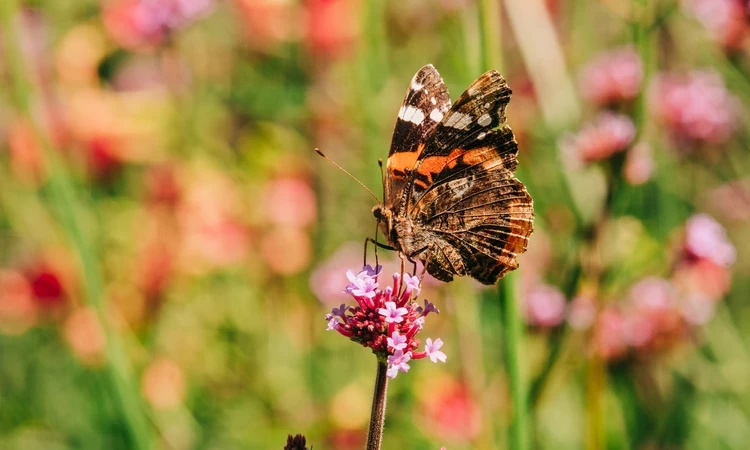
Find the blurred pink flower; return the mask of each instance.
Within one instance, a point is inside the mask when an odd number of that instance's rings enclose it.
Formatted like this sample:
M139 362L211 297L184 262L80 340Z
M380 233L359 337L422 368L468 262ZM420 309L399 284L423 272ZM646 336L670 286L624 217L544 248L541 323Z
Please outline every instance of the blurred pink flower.
M698 326L706 324L714 315L715 311L716 301L698 292L689 292L684 294L680 306L681 313L685 320L691 325Z
M463 384L446 376L435 379L431 384L432 392L421 400L419 409L420 423L439 440L456 442L469 441L476 438L481 429L482 420L480 407L472 397L469 389Z
M145 399L157 410L167 410L176 408L183 402L186 392L186 383L184 373L178 364L170 359L161 357L154 360L146 367L142 377L141 391Z
M185 191L177 211L177 218L182 237L181 261L185 269L200 271L205 268L214 268L234 265L240 263L248 254L250 242L249 228L238 219L241 202L236 188L223 174L208 171L192 180Z
M351 52L357 36L359 32L359 28L355 6L355 0L305 0L306 27L305 42L310 52L314 55L328 57L340 57L345 56Z
M736 97L727 90L721 77L712 71L694 71L684 76L673 74L663 74L656 79L650 92L651 107L658 121L665 126L677 144L684 145L683 151L690 151L692 146L702 144L715 145L723 143L729 139L736 128L739 103Z
M597 313L597 307L594 298L587 294L578 294L569 305L567 315L567 322L573 329L580 330L585 330L592 326L596 319Z
M309 183L304 178L293 176L282 176L273 179L269 182L262 197L263 205L266 215L273 224L303 228L309 226L315 221L317 213L317 202L315 193Z
M626 150L633 142L636 132L635 127L631 119L626 116L609 112L600 113L594 121L584 125L577 134L565 134L560 141L560 146L564 161L572 167L576 167L583 164L607 159L618 153Z
M593 342L593 350L596 355L605 360L611 361L621 359L627 355L628 349L628 342L626 338L625 325L625 319L621 312L611 308L607 308L600 313L594 325Z
M278 227L264 234L261 241L261 253L270 270L276 274L284 276L288 276L298 274L307 268L312 258L312 244L309 234L300 228L288 227Z
M748 26L746 18L746 2L735 0L683 0L683 4L688 13L701 22L717 43L727 50L740 50L748 34Z
M29 123L23 120L19 120L14 122L10 125L7 133L8 145L10 156L11 171L16 178L33 185L42 184L46 175L44 170L45 166L40 146Z
M113 0L106 5L103 12L104 24L114 39L122 46L132 50L137 50L141 48L160 44L167 35L210 13L214 6L214 0Z
M673 282L679 289L687 295L697 295L704 296L715 301L720 299L728 293L731 286L732 275L730 269L726 266L717 264L709 260L703 259L691 261L683 261L677 265L672 276Z
M551 328L557 326L564 320L566 307L565 295L556 287L544 284L540 284L532 287L528 290L525 296L524 308L526 321L531 325L546 328Z
M101 365L104 361L104 355L106 343L106 335L99 321L99 318L95 310L89 307L85 307L74 311L69 315L64 325L64 333L65 339L78 359L85 364L95 366Z
M153 205L164 205L170 207L176 206L181 198L182 189L178 179L177 169L172 165L164 164L150 167L145 175L145 197L147 202Z
M623 169L623 177L630 185L639 185L648 181L652 176L655 169L650 146L646 143L640 142L628 151Z
M675 289L667 279L654 277L647 277L632 286L629 295L628 313L626 317L625 328L627 342L637 349L661 350L669 346L681 337L684 329L681 315L678 306Z
M734 262L736 258L736 250L727 237L724 227L711 217L705 214L696 214L687 221L685 232L685 249L689 257L706 259L720 265L727 266L731 266Z
M597 57L582 71L579 84L583 96L596 105L605 106L610 104L634 99L640 91L643 78L643 70L640 58L634 48L629 46L616 49Z
M725 217L729 220L738 221L750 222L750 179L745 178L726 183L710 191L707 196L705 203L716 210L720 215Z
M311 290L321 303L329 305L338 305L346 301L350 296L341 290L342 275L347 269L357 266L362 263L362 244L351 242L341 246L335 253L312 271L309 284Z
M300 6L295 2L287 0L234 0L239 12L238 17L242 22L242 28L248 44L257 51L272 52L276 46L299 38L301 25L299 15Z
M0 269L0 332L7 334L16 335L21 334L36 323L36 318L37 306L32 297L32 289L28 280L19 272L12 270L4 269Z

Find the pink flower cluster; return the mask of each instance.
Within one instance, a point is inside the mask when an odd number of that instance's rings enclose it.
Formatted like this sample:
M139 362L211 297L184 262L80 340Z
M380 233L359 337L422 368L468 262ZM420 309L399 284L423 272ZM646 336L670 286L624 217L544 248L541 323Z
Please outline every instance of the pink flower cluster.
M629 148L633 143L636 133L635 127L631 119L624 115L607 112L599 114L595 120L587 124L576 134L566 134L561 138L560 147L565 161L572 167L577 167L584 164L607 159Z
M688 150L697 145L713 145L725 143L736 129L737 121L738 99L728 91L719 75L709 71L695 71L686 75L664 74L656 79L651 94L652 109L657 119L668 131L677 144L683 145Z
M735 0L683 0L684 9L703 25L714 40L726 50L732 51L741 49L750 29L746 20L747 8L746 2Z
M415 299L420 294L420 279L405 272L402 277L398 272L393 275L393 284L380 290L378 279L382 266L374 268L367 264L357 275L349 269L347 276L350 282L344 292L352 296L357 303L356 307L342 304L325 316L328 323L328 330L334 330L365 347L369 347L380 360L388 364L387 376L394 379L399 372L409 372L409 361L428 357L434 362L445 362L446 356L440 349L443 344L442 340L427 338L424 351L417 351L420 342L416 337L417 333L422 330L427 315L432 312L439 313L438 309L425 299L423 307L416 304Z
M583 96L596 105L605 106L634 99L640 91L643 78L643 69L641 60L634 48L629 46L613 50L596 58L581 72L580 81L580 89Z
M692 334L695 328L707 322L712 317L716 304L729 290L731 278L729 267L734 261L736 250L727 239L723 227L707 215L699 214L689 219L686 225L683 249L670 278L647 277L632 285L623 303L607 304L597 315L594 301L574 301L569 312L568 322L576 329L585 329L593 325L593 352L606 360L620 360L631 355L652 355L674 347Z
M158 45L169 33L186 26L191 22L206 15L211 12L214 6L214 0L116 0L109 3L105 8L103 16L104 22L108 30L115 40L123 46L129 48L136 48L146 45Z

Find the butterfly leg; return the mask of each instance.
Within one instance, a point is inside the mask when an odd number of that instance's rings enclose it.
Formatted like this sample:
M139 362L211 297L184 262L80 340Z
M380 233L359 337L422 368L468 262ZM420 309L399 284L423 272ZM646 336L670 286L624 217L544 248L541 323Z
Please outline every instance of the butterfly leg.
M370 237L366 237L364 244L364 249L363 266L367 266L367 251L368 243L373 243L375 249L376 267L378 264L378 259L377 248L383 248L383 249L395 251L396 249L390 246L381 243Z

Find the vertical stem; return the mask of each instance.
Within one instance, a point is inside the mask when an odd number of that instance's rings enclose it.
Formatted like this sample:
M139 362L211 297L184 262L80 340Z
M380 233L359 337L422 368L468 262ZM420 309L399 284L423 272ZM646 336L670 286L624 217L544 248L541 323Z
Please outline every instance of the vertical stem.
M368 431L367 444L366 450L380 450L384 426L386 407L388 379L386 375L387 371L387 365L378 360L377 363L377 371L374 389L370 423Z
M121 414L130 434L132 449L145 450L150 448L150 432L148 423L132 381L131 370L124 347L117 333L113 332L106 319L105 310L102 299L102 282L95 254L82 227L79 216L82 212L72 183L45 133L36 122L32 112L32 107L37 97L33 84L28 81L33 79L20 51L15 20L20 20L20 11L18 0L1 0L0 5L0 29L4 41L14 100L19 113L28 121L41 148L44 157L45 167L49 176L48 186L54 209L78 256L82 271L86 300L96 313L106 337L107 376Z
M510 273L500 282L499 293L503 308L503 328L505 332L504 343L505 347L506 363L511 392L512 408L511 437L511 449L516 450L527 450L529 439L527 424L528 409L526 388L520 359L524 328L518 305L516 286L516 273Z
M502 66L502 58L500 34L500 28L501 24L498 0L480 0L479 7L479 11L480 41L482 50L480 56L480 63L482 71L486 71L492 69L501 70Z
M603 418L603 409L606 369L605 361L596 356L592 356L589 361L587 372L587 393L586 397L587 429L586 450L601 450L605 448L605 424Z

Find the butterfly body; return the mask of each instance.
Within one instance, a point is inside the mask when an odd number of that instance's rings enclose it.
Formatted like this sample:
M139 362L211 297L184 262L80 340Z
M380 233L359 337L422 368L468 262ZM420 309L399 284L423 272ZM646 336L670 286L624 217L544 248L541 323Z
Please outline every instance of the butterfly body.
M433 66L427 65L415 75L399 112L386 168L384 201L372 210L390 245L407 258L421 260L430 274L443 281L451 281L455 275L470 275L485 284L492 284L509 271L519 267L515 257L524 251L533 228L533 202L522 183L514 177L518 148L511 129L505 122L505 112L511 93L504 79L495 71L488 72L474 82L453 106L443 81Z

